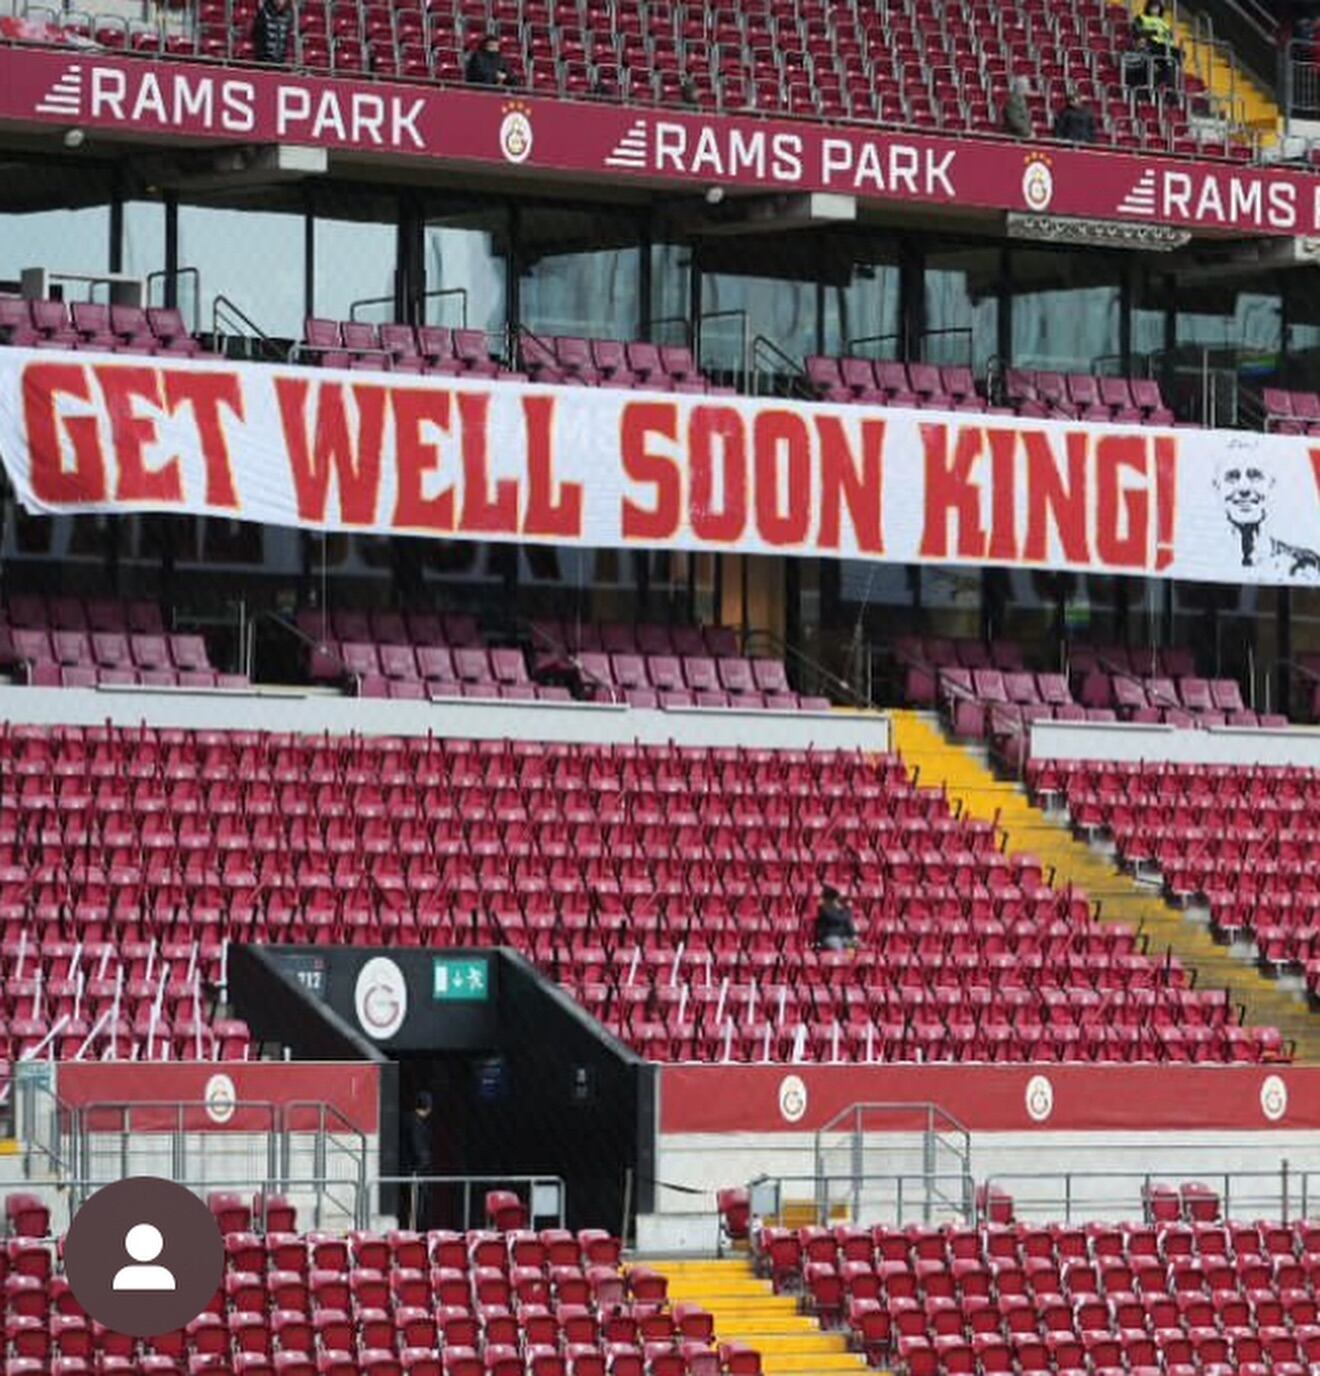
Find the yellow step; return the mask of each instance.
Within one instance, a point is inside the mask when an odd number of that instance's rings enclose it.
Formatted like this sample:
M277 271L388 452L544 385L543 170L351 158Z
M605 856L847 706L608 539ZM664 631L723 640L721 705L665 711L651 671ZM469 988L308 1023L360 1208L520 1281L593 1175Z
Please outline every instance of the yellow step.
M742 1279L721 1277L704 1283L700 1278L683 1278L670 1278L668 1289L669 1299L697 1300L707 1298L713 1299L747 1298L767 1294L768 1283L753 1277Z
M765 1334L798 1334L821 1335L820 1325L809 1315L797 1313L758 1313L734 1314L721 1306L720 1315L721 1333L732 1334L750 1332Z
M845 1371L862 1371L866 1369L862 1354L845 1352L836 1354L800 1355L787 1356L768 1354L763 1356L763 1370L773 1376L785 1376L789 1373L805 1373Z
M721 1327L721 1338L725 1340L735 1339L757 1348L763 1356L772 1355L782 1356L805 1355L837 1355L849 1351L845 1334L825 1334L818 1327L815 1332L795 1335L761 1334L740 1334L726 1330Z

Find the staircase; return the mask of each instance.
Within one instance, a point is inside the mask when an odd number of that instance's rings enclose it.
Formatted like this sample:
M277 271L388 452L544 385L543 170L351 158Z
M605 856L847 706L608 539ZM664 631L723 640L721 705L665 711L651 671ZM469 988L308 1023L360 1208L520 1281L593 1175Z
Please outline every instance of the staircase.
M823 1331L814 1317L799 1312L797 1297L773 1294L770 1282L755 1276L750 1260L734 1259L718 1261L662 1260L653 1263L667 1277L669 1302L696 1302L713 1315L716 1342L740 1342L759 1351L765 1376L811 1376L815 1373L868 1372L863 1356L848 1350L845 1333Z
M1016 783L997 779L972 751L947 740L931 717L913 712L893 712L895 747L911 770L919 770L922 785L945 788L953 806L978 819L996 821L1007 836L1008 849L1037 856L1056 887L1072 886L1100 905L1100 920L1121 922L1147 934L1151 952L1171 951L1189 970L1196 970L1198 987L1227 988L1233 1001L1244 1005L1247 1023L1277 1027L1284 1037L1296 1041L1296 1061L1313 1064L1320 1060L1320 1020L1312 1015L1302 999L1281 988L1212 939L1207 929L1146 891L1030 803Z
M1178 43L1183 53L1187 73L1199 77L1234 122L1242 125L1259 135L1265 147L1273 144L1283 127L1282 113L1272 93L1258 83L1241 62L1232 65L1222 51L1199 38L1191 13L1166 2L1166 15L1172 17ZM1135 15L1144 9L1145 0L1127 0L1129 10Z

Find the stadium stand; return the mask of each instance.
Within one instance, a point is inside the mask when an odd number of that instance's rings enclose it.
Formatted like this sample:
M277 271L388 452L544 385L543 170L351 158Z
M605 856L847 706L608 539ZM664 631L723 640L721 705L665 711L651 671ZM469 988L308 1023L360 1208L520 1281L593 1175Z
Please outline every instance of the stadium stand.
M1135 874L1158 877L1169 900L1181 906L1194 902L1207 905L1213 930L1222 942L1251 941L1266 968L1301 972L1312 995L1320 992L1320 954L1311 811L1320 795L1320 780L1310 768L1194 766L1154 762L1130 765L1032 759L1027 768L1027 785L1040 803L1066 804L1073 828L1085 834L1100 834L1113 840L1118 863Z
M1010 369L991 388L980 388L970 368L854 357L808 357L805 373L819 400L1068 420L1080 419L1129 424L1172 425L1178 423L1164 401L1159 380Z
M151 688L249 688L247 675L220 672L212 665L203 635L166 632L163 611L157 603L123 601L13 593L0 613L0 666L17 671L25 682L37 687L141 686Z
M520 1376L601 1376L608 1371L638 1376L652 1370L674 1376L759 1376L759 1358L742 1343L717 1343L711 1315L694 1303L669 1303L666 1275L644 1264L621 1265L621 1242L601 1230L484 1231L298 1232L295 1211L280 1200L212 1192L207 1200L225 1236L224 1282L210 1305L183 1329L139 1340L112 1331L82 1312L62 1268L59 1240L49 1238L49 1213L32 1194L7 1194L6 1338L10 1373L58 1372L65 1376L101 1371L158 1376L227 1371L253 1376L371 1373L375 1376L516 1373Z
M16 346L46 349L104 351L140 356L213 357L189 332L177 308L144 308L79 301L69 305L62 300L0 296L0 330L5 342Z
M214 974L229 941L427 945L508 944L522 950L615 1034L653 1060L1080 1060L1259 1061L1284 1055L1277 1032L1243 1026L1221 991L1193 988L1179 962L1148 959L1131 929L1097 922L1083 894L1049 888L1031 856L1002 854L994 826L953 817L941 792L915 787L900 761L829 752L545 745L532 741L349 739L159 729L7 728L0 736L0 843L12 863L0 892L4 948L12 965L36 952L67 976L68 942L95 947L98 964L121 952L138 1041L145 1017L160 1045L197 1037L166 1015L196 1017L194 990L169 982L180 961ZM809 935L823 883L852 894L864 937L859 952L814 953ZM53 992L38 989L31 1008L44 1036L52 1024ZM215 1056L238 1053L217 1027L205 1042ZM38 845L48 860L31 879L22 859ZM115 1000L118 984L100 978L98 1001Z
M1320 1235L1310 1222L1222 1220L1215 1195L1187 1186L1152 1186L1140 1223L1075 1225L985 1224L979 1227L761 1228L754 1237L758 1269L779 1288L798 1293L825 1326L844 1326L873 1365L894 1366L915 1376L984 1372L1132 1373L1230 1371L1238 1373L1305 1372L1320 1358L1320 1329L1313 1290Z
M1047 136L1068 90L1088 103L1097 116L1097 140L1113 147L1246 159L1253 153L1196 75L1185 73L1175 91L1153 89L1152 74L1144 69L1135 85L1124 79L1123 57L1132 44L1130 15L1123 5L1084 0L1046 6L1025 0L933 6L930 0L904 0L875 11L846 0L757 0L753 3L680 7L654 1L637 9L602 1L551 4L550 0L438 0L424 8L414 0L324 0L299 6L295 62L307 70L462 82L466 52L490 31L498 34L513 86L540 95L623 99L632 102L863 121L958 133L999 133L1011 75L1029 77L1031 118L1037 134ZM109 47L252 62L256 0L202 0L194 33L171 33L111 16L72 15L57 21L61 32ZM1214 115L1213 133L1196 125Z

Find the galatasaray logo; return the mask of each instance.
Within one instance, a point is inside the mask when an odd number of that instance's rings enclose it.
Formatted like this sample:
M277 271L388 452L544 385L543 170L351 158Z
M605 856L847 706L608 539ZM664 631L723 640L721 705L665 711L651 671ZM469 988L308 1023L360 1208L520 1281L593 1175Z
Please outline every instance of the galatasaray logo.
M1024 201L1030 210L1037 213L1042 213L1048 210L1054 196L1054 181L1049 157L1043 154L1036 153L1028 156L1023 176L1022 189Z
M500 150L507 161L516 164L524 163L531 154L533 143L533 130L530 120L530 107L518 102L504 106L505 113L499 131Z

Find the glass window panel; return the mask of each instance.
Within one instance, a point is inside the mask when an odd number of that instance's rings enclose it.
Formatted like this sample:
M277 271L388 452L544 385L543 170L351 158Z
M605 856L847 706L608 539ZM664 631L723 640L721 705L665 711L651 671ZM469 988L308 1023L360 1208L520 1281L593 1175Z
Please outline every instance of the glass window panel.
M396 314L394 307L397 229L393 219L377 221L324 218L318 215L315 225L314 243L315 263L314 305L317 316L348 320L355 304L359 304L359 317L372 320L392 320ZM380 214L392 216L394 206L388 202L380 207Z
M1017 367L1071 373L1091 373L1100 359L1111 359L1121 351L1121 260L1099 253L1021 250L1014 250L1009 264L1013 295L1012 334L1012 360Z
M506 261L502 211L481 211L471 215L455 216L428 222L424 230L426 289L423 318L429 324L502 332L506 318Z
M22 269L40 267L78 273L107 271L109 264L109 205L98 205L69 209L65 208L0 216L0 281L18 282ZM85 295L85 290L75 292L70 290L69 299Z
M542 337L563 335L600 338L634 339L638 333L640 251L635 246L559 254L540 258L522 281L522 319L530 330Z
M180 279L179 305L191 319L192 303L199 292L199 329L210 330L215 296L224 295L264 333L273 337L301 338L305 308L304 221L302 214L198 205L180 205L178 213L178 260L181 268L193 267L199 272L196 280Z
M758 336L764 336L791 358L802 358L815 352L816 340L817 294L814 282L737 276L725 273L710 273L703 275L702 366L720 371L742 371L745 351Z
M825 295L824 342L826 355L844 355L851 352L877 357L895 357L898 352L899 306L899 272L897 266L886 264L865 264L855 268L851 281L846 286L827 286Z
M1000 250L993 248L930 253L926 259L925 278L926 331L922 351L922 360L945 365L969 365L981 373L998 350Z
M163 269L165 261L165 214L163 205L156 202L131 201L123 204L121 251L122 271L126 274L143 278Z

